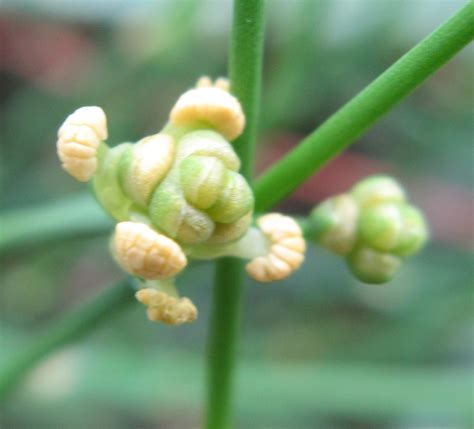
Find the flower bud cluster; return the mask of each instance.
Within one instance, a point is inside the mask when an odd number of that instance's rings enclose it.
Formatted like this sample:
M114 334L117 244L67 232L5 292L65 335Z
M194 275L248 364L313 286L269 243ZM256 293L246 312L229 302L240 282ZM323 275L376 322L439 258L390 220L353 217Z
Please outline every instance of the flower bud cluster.
M363 180L357 184L347 193L331 197L316 207L310 215L310 227L313 238L324 248L344 257L352 273L362 282L377 284L389 281L398 269L404 258L414 254L424 245L428 236L428 230L423 216L420 211L407 202L405 192L394 179L384 176L373 176Z
M146 137L134 144L125 143L109 149L104 143L98 157L98 167L93 179L93 187L97 198L104 208L119 221L132 220L138 214L160 232L186 248L201 244L223 244L234 241L243 235L251 223L254 200L252 191L244 178L239 173L240 161L228 140L241 133L244 123L244 117L238 101L226 91L223 79L217 81L218 86L207 86L207 80L201 80L198 87L188 91L180 97L170 114L170 121L160 133Z
M244 177L239 173L240 161L230 142L242 133L245 123L245 118L238 100L229 93L229 82L225 79L218 79L213 83L208 77L199 79L197 86L182 94L170 112L169 121L159 133L143 138L136 143L123 143L111 148L106 144L107 130L105 113L98 107L82 107L68 117L59 130L57 148L64 169L80 181L91 181L96 198L107 212L118 221L111 243L112 251L117 261L124 270L141 279L142 289L136 293L136 299L146 306L148 319L169 324L189 323L197 317L197 310L189 298L179 298L173 279L186 267L188 258L211 259L222 256L237 256L248 260L247 273L258 281L267 282L283 279L299 268L304 258L305 244L300 227L293 219L275 213L262 216L257 221L258 228L252 227L254 200L253 192Z

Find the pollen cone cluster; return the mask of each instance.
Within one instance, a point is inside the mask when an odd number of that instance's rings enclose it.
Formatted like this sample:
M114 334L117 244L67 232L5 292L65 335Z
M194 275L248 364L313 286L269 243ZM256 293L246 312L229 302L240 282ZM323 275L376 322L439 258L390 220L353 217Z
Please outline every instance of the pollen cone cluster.
M187 127L202 123L206 124L224 136L227 140L233 140L241 133L245 125L245 117L241 108L240 104L236 98L228 92L229 88L229 84L227 80L223 79L218 79L213 86L211 79L203 76L198 82L196 87L184 93L178 100L171 112L170 116L170 120L174 125Z
M145 288L138 291L135 295L138 301L145 305L147 308L147 315L150 321L159 321L167 324L176 325L193 322L197 317L198 312L193 303L187 298L178 298L157 290L150 288Z
M89 180L94 174L97 168L97 150L101 142L107 139L107 126L105 113L100 107L92 106L77 109L75 112L69 115L58 131L57 152L63 167L66 171L78 180L84 182Z
M177 243L165 236L156 232L147 225L135 222L120 222L116 227L113 239L113 248L115 256L120 265L129 273L139 277L151 280L154 279L162 279L172 277L181 271L187 264L187 259L180 247Z
M261 282L269 282L283 279L299 268L303 261L306 245L300 226L290 217L275 213L271 213L258 218L257 223L262 232L269 241L269 251L267 255L257 257L252 260L246 266L246 270L251 277Z

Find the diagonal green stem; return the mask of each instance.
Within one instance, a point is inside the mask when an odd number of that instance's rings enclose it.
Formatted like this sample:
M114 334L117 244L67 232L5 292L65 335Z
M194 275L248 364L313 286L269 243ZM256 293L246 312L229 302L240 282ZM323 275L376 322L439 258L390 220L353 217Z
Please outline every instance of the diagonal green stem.
M134 291L129 280L124 280L105 291L95 298L78 309L68 314L60 321L56 323L42 335L13 358L8 365L0 369L0 401L4 400L31 369L45 357L54 351L84 336L101 323L107 321L115 314L119 313L133 302Z
M222 429L230 427L232 418L232 400L235 359L241 305L243 276L243 264L239 259L226 258L216 263L213 303L208 351L208 380L207 429ZM234 12L230 51L229 72L232 92L241 102L246 118L246 126L244 132L233 144L242 162L242 174L251 182L253 170L254 151L257 129L261 88L261 74L263 57L264 21L264 0L236 0L234 4Z
M402 57L374 81L306 138L298 146L261 176L255 183L256 207L257 211L265 211L289 194L327 162L350 144L396 104L409 94L428 77L471 41L474 36L474 3L472 0L452 17Z

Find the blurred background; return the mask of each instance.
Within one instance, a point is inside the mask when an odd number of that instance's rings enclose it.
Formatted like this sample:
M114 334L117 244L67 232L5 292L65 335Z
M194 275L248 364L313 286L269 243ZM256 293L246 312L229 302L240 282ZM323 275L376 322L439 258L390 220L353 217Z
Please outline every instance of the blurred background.
M369 174L385 172L397 177L406 186L413 202L424 209L434 238L423 252L405 264L393 282L381 287L367 286L352 279L341 260L311 245L304 267L289 280L263 287L247 280L239 357L236 403L237 429L379 428L472 428L474 311L472 246L474 237L473 150L473 51L467 48L375 126L347 151L318 172L278 209L302 216L323 198L342 191ZM64 118L80 105L101 105L108 115L110 142L135 141L160 129L177 97L201 75L225 76L232 5L229 1L75 0L3 0L0 7L1 209L1 264L0 365L8 361L54 320L123 276L108 254L108 236L112 226L85 188L61 171L55 152L56 131ZM171 328L147 322L142 306L137 303L75 345L62 350L40 364L2 407L0 425L3 429L26 428L136 428L187 429L200 427L205 400L205 355L212 282L212 263L193 263L179 279L182 293L190 297L200 309L199 321L189 326ZM456 0L269 0L258 164L259 171L270 165L465 2ZM84 226L56 237L40 231L73 217Z

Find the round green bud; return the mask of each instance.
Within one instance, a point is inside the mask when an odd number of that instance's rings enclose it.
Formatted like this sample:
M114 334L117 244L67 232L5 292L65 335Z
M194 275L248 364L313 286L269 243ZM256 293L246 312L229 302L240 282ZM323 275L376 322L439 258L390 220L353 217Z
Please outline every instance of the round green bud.
M223 223L231 223L236 221L253 209L254 201L253 193L245 179L239 174L228 170L222 186L221 191L215 203L206 211L216 222Z
M405 193L401 186L393 179L387 176L371 176L359 182L351 189L351 193L361 209L375 205L390 202L399 203L405 201Z
M365 283L374 284L381 284L390 281L401 264L401 260L400 258L389 253L380 252L365 246L358 246L347 256L346 260L351 271L356 278Z
M215 228L215 225L212 219L205 213L196 209L190 205L186 204L181 224L177 232L176 239L183 244L195 244L204 242L210 238Z
M94 194L99 202L105 210L117 220L120 221L128 220L131 206L132 204L123 191L119 182L119 167L121 158L124 153L129 150L132 145L129 143L124 143L110 149L104 144L99 147L98 156L98 168L93 179L92 183Z
M423 217L419 210L407 204L381 204L376 206L368 208L362 211L359 223L359 231L361 240L369 246L381 251L391 252L401 256L407 256L412 254L419 250L427 240L428 233L426 225Z
M214 131L206 130L200 130L185 134L180 140L179 142L177 154L177 160L179 161L192 155L201 156L214 157L222 161L226 168L233 171L238 171L240 167L240 160L236 154L231 144L225 140L222 136Z
M398 246L401 237L403 226L400 205L391 203L384 203L377 205L368 207L361 211L359 223L359 237L365 244L378 250L383 252L392 251Z
M181 190L173 181L167 180L160 185L153 195L149 205L149 216L154 226L167 235L184 244L197 244L205 241L212 235L214 228L214 223L210 217L205 213L191 206L185 199Z
M325 201L312 210L309 218L313 237L321 246L339 255L344 255L350 252L354 246L356 239L358 212L358 208L352 196L348 194L343 194L331 198Z
M207 209L216 203L218 197L222 186L225 180L225 174L226 170L224 165L220 159L214 157L198 156L190 156L182 161L179 166L180 172L180 182L187 201L199 209Z
M417 208L404 204L399 207L402 224L402 230L396 248L392 250L397 255L405 257L416 253L427 241L429 234L427 226L423 215Z

